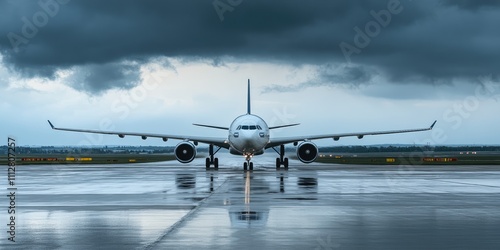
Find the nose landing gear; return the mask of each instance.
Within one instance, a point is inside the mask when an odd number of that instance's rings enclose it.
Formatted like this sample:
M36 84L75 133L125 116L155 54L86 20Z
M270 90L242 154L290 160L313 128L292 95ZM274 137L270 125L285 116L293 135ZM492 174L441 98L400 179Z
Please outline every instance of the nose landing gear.
M253 162L250 162L251 158L251 156L249 155L246 156L246 161L243 165L243 166L244 171L251 170L249 171L253 171Z

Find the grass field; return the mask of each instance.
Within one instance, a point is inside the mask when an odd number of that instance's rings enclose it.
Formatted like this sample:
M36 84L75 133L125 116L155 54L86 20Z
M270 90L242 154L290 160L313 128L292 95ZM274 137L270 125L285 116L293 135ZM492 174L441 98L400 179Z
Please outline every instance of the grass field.
M323 154L322 156L317 158L316 162L324 163L347 164L359 164L382 165L500 165L500 154L474 155L451 154L447 155L441 155L417 154L413 155L389 154L351 155L327 154Z
M174 155L166 154L100 154L82 155L62 154L36 155L30 154L28 155L16 155L16 165L48 164L113 164L136 163L153 162L173 160L176 159ZM8 160L6 156L2 156L0 159L0 164L7 165Z
M394 153L356 154L327 154L323 153L316 161L322 163L345 164L385 165L500 165L500 154L476 154L472 155L452 154L432 154L413 154L413 155ZM134 163L155 162L173 160L177 159L171 154L101 154L79 155L64 154L36 155L30 154L28 155L16 155L16 165L51 164L115 164ZM0 165L7 165L8 160L6 156L0 156Z

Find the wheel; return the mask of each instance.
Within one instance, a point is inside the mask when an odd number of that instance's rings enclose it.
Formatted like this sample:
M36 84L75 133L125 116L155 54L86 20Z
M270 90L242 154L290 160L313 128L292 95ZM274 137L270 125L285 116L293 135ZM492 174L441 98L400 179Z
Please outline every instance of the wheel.
M284 165L285 169L288 169L289 163L289 162L288 158L285 158L284 161Z
M276 158L276 169L279 169L281 164L280 159L281 158Z
M253 162L250 162L249 165L249 170L253 171Z
M214 168L217 169L218 169L219 163L218 158L215 158L214 161Z
M206 168L209 169L210 167L210 158L206 158Z
M243 165L244 171L246 171L248 167L248 165L246 161Z

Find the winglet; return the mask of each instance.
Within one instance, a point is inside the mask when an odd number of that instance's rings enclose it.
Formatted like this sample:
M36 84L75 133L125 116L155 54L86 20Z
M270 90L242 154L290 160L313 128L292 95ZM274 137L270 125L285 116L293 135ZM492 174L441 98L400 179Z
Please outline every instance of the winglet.
M51 120L47 120L52 129L55 129L54 125L49 121Z
M437 120L435 120L430 127L430 129L433 129L434 125L436 124Z
M248 85L247 100L247 114L251 114L250 98L250 79L248 79Z

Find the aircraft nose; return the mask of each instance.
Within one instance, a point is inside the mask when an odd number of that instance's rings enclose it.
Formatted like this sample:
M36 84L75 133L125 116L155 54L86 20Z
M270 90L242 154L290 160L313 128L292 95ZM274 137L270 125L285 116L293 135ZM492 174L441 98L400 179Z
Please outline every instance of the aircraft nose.
M253 148L257 145L254 144L256 143L255 140L254 136L250 135L252 134L245 133L241 133L240 135L240 139L242 143L245 147L246 148Z

